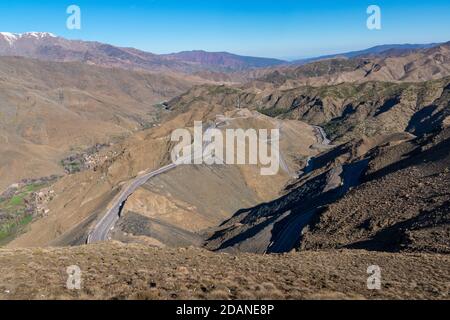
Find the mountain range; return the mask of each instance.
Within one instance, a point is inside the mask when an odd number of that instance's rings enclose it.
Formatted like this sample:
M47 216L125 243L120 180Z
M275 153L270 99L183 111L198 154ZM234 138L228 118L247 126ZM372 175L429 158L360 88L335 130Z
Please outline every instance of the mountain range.
M450 218L449 192L450 176L450 44L404 45L383 45L364 50L292 62L266 58L246 57L223 52L191 51L161 55L94 42L68 40L49 33L4 33L0 33L0 243L0 266L6 271L0 274L0 298L40 298L43 294L55 298L257 298L423 298L444 299L448 298ZM171 135L176 128L192 131L196 120L222 131L229 129L279 129L280 169L274 176L260 176L261 165L172 165L170 154L174 146ZM90 273L81 291L68 291L61 285L61 276L73 260ZM381 265L386 283L380 291L366 290L368 265ZM101 243L92 243L92 233L105 230ZM30 266L41 270L30 279ZM113 216L113 226L104 223Z
M20 34L5 32L0 32L0 56L19 56L44 60L65 62L72 61L77 61L100 66L125 68L135 70L142 70L158 72L165 72L169 71L189 73L208 71L229 73L261 68L267 68L285 65L300 65L314 61L338 58L372 57L386 55L390 56L410 53L416 50L434 47L439 44L397 44L377 46L363 50L299 60L291 62L277 59L243 56L225 52L209 52L198 50L167 54L155 54L132 48L125 48L97 42L64 39L48 32L31 32Z
M226 72L244 70L252 68L268 67L282 64L286 62L277 59L261 58L240 56L224 52L217 52L193 51L159 55L131 48L124 48L96 42L69 40L56 36L50 33L38 33L34 32L19 34L0 32L0 55L9 55L63 62L76 61L108 67L119 67L136 70L159 71L174 71L191 73L208 70Z
M316 57L304 59L296 60L291 63L294 64L303 64L312 62L320 60L332 59L337 58L345 58L349 59L354 58L365 58L377 56L389 56L406 54L419 49L426 49L434 47L440 44L438 43L432 43L430 44L394 44L380 45L361 50L347 52Z

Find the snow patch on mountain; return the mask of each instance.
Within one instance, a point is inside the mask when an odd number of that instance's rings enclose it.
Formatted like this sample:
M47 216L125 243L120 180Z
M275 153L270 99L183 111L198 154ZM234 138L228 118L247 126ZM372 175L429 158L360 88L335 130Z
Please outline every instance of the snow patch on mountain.
M11 46L17 39L17 35L12 33L6 32L0 32L0 35L3 36L3 37Z
M25 38L31 38L42 39L47 38L49 37L54 38L57 36L53 34L48 32L32 32L22 33L0 32L0 34L9 44L11 47L18 39Z

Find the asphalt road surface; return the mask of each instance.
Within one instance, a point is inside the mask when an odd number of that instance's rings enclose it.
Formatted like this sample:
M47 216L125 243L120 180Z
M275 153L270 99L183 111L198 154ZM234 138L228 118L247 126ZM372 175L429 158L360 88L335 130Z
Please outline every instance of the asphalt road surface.
M93 230L88 236L87 243L93 243L108 240L108 235L120 217L120 212L125 202L131 194L133 194L138 188L144 184L151 178L160 174L168 171L175 168L177 165L172 163L168 165L151 172L138 177L134 179L131 183L127 185L117 198L115 199L111 208L107 210L105 214L96 225Z

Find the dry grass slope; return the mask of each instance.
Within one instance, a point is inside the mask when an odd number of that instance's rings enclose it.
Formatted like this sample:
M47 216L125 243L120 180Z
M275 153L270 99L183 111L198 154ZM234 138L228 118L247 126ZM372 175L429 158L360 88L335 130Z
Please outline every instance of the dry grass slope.
M213 253L199 249L161 249L138 245L126 245L115 243L105 243L97 245L64 248L0 250L0 299L282 299L448 299L450 280L450 258L445 255L371 253L356 250L304 252L279 255L262 255L244 254L234 255ZM71 265L78 265L82 272L82 290L67 290L66 285L67 277L66 268ZM367 290L367 268L371 265L380 265L382 272L382 290Z

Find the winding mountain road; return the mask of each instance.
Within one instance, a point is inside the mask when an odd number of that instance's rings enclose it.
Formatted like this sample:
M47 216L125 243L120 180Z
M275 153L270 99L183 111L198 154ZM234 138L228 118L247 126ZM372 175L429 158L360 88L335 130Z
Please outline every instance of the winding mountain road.
M316 132L317 144L314 145L317 149L320 145L320 147L329 148L333 147L331 144L331 140L329 140L323 128L319 126L314 126L313 124L314 131ZM305 167L302 169L301 174L306 174L312 171L314 166L314 157L310 155L307 159Z
M319 143L323 145L330 145L331 141L328 139L326 134L323 128L319 126L313 126L313 127L316 131L320 137L320 139Z
M135 192L138 188L144 184L151 178L160 174L168 171L175 168L178 165L173 163L168 165L146 174L139 176L126 186L122 192L114 200L112 205L105 214L98 222L95 226L93 230L88 236L87 243L93 243L108 240L108 234L113 228L116 223L119 219L121 210L129 196Z
M115 197L111 205L104 215L96 224L92 230L88 235L86 242L88 244L109 240L109 234L117 222L120 218L121 211L127 200L134 192L151 178L171 170L175 168L179 165L185 163L185 160L191 159L189 155L188 157L180 158L175 162L148 173L138 176L125 186L118 196ZM205 130L205 135L212 129L218 127L216 123ZM219 125L223 123L227 124L228 121L235 120L232 118L224 118ZM289 171L283 159L280 159L283 169ZM203 151L207 147L208 143L203 142ZM210 155L202 154L203 157L209 157Z
M117 222L120 218L121 211L127 200L134 192L151 178L171 170L175 168L179 165L184 163L191 157L190 155L182 158L178 158L176 162L170 164L148 173L139 176L127 184L118 196L113 200L112 205L106 212L103 217L99 220L93 229L88 235L86 242L88 244L109 240L109 234ZM205 134L210 130L216 126L214 125L206 129ZM203 143L203 150L206 148L207 144Z

